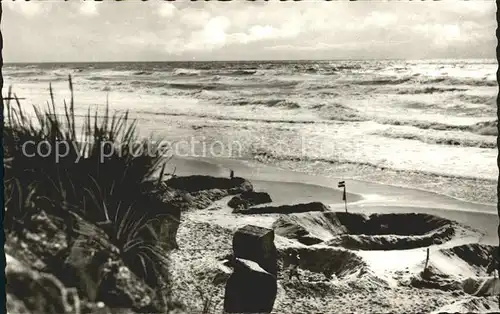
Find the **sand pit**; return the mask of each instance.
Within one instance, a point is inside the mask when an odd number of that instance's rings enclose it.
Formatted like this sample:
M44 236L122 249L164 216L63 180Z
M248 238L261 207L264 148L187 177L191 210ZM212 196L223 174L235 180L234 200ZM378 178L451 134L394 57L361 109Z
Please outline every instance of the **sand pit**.
M460 290L467 294L475 296L494 296L500 294L500 280L491 276L487 272L491 257L492 246L474 243L469 243L435 250L431 255L427 269L424 271L420 271L411 277L410 282L411 286L418 288L438 289L443 291ZM420 263L417 267L423 268L424 264Z
M436 261L432 265L441 272L450 275L460 281L460 285L465 293L476 296L492 296L500 294L500 280L496 278L492 277L488 274L487 269L491 259L491 253L494 246L472 243L439 250L439 254L442 254L441 258L437 257Z
M360 214L339 212L322 212L320 213L297 214L279 218L273 225L277 234L297 240L305 244L314 244L319 242L309 240L320 239L325 241L328 245L360 250L395 250L410 249L445 243L455 236L474 232L456 222L432 215L411 213L405 214L373 214L369 216Z
M498 296L500 293L500 281L498 278L486 277L481 277L477 278L469 278L463 281L462 284L463 291L468 294L476 296Z
M450 267L444 264L450 264L455 266L462 265L460 269L456 269L451 273L458 275L467 277L474 276L487 276L487 267L491 259L491 253L494 246L475 243L460 245L449 248L440 249L439 252L444 260L439 264L439 268L443 271L450 271Z
M444 243L450 240L455 234L455 229L450 226L442 227L422 235L394 235L390 234L378 235L340 235L327 242L328 245L335 246L339 246L351 249L368 250L401 250L422 247L427 247L431 245Z
M312 247L308 248L288 248L280 252L280 258L284 268L294 262L291 257L293 253L297 254L299 258L298 267L316 273L322 273L329 279L333 274L338 278L342 278L360 272L367 267L366 263L358 256L354 253L347 250L330 248L328 247Z

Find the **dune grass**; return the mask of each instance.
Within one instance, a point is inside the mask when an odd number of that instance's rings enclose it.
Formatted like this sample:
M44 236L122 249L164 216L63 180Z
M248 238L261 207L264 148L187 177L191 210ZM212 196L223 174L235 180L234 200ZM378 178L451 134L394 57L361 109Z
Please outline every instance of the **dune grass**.
M151 287L159 283L158 279L168 280L167 254L153 237L144 237L142 231L153 221L172 218L169 213L159 210L150 182L145 184L156 171L164 172L166 161L161 151L146 139L138 139L135 121L129 119L128 112L110 114L107 103L104 113L87 111L81 128L76 127L73 85L69 76L70 104L64 102L64 114L60 115L56 112L56 104L50 87L51 102L44 108L34 106L34 115L29 116L10 89L8 99L13 98L14 102L8 101L5 106L4 143L5 183L5 218L4 229L21 237L25 228L29 228L31 216L42 210L65 221L68 242L75 235L94 236L72 229L70 212L76 213L88 221L102 228L119 251L123 259L132 271L143 278ZM45 141L49 144L41 146L40 153L34 153L33 147L27 155L22 146L30 141L35 144ZM57 155L56 146L61 148L62 155Z

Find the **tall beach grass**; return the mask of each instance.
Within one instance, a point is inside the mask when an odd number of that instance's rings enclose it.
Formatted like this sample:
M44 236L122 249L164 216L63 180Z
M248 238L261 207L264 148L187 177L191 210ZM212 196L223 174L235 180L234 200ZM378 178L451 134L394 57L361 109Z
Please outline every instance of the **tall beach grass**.
M159 241L166 240L144 235L153 221L174 219L170 213L159 208L154 185L162 185L161 178L167 161L159 150L146 139L138 139L135 121L129 118L128 112L111 114L107 103L104 113L88 111L83 120L83 127L77 128L75 121L75 105L72 81L69 76L70 102L63 101L64 115L57 114L53 93L50 87L50 101L46 107L33 106L34 115L29 115L16 96L9 91L9 96L4 109L5 122L3 132L4 139L5 189L5 218L4 227L7 232L22 236L24 229L30 226L32 216L42 210L64 221L68 242L72 242L76 236L94 237L94 234L75 229L71 221L71 213L76 213L89 222L103 229L120 252L122 258L130 269L153 287L168 281L167 252L161 248ZM30 141L36 145L44 141L49 144L37 154L26 154L22 145ZM63 155L58 155L54 148L62 143L69 150ZM153 186L150 180L156 171L161 171L159 179Z

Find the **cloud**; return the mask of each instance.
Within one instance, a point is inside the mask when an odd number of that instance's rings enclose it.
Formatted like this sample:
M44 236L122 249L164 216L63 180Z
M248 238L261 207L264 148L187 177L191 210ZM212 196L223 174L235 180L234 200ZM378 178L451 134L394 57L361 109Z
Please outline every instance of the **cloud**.
M207 24L211 18L211 14L206 10L197 9L189 8L185 8L179 12L179 17L180 27L186 27L189 29L196 28L200 28Z
M475 37L473 33L468 32L464 32L461 25L454 23L448 24L436 24L432 25L428 24L420 24L413 27L414 33L421 36L431 40L431 43L437 46L448 46L453 44L457 44L469 42Z
M257 59L282 58L308 58L317 59L340 58L404 58L411 54L412 58L429 57L494 56L495 38L495 5L493 1L458 2L415 2L411 3L371 1L361 3L341 1L265 2L249 2L235 1L222 3L210 2L123 1L119 3L105 1L97 3L88 0L84 3L68 1L54 6L44 1L4 1L4 8L11 13L3 15L2 26L6 40L17 44L5 46L5 59L20 61L57 61L116 60L169 60L195 57L199 60L252 58ZM37 52L41 44L45 47L43 52ZM46 23L50 11L50 22ZM91 42L93 49L87 49ZM33 29L40 30L35 35Z
M224 16L218 16L210 19L202 29L198 31L192 33L189 42L183 47L187 50L202 50L206 49L210 50L217 49L222 47L226 44L226 40L227 36L226 32L230 25L230 22L228 18Z
M32 1L8 1L6 2L2 2L2 4L12 11L16 12L23 15L27 17L33 17L39 15L43 15L50 11L52 4L45 2L44 3Z
M365 27L368 26L387 27L396 24L398 20L397 16L391 13L374 11L366 18L363 24Z
M80 9L79 10L81 14L89 16L95 16L99 14L97 6L97 3L94 1L89 1L87 0L80 5Z
M278 38L282 36L281 30L273 27L269 25L261 26L263 25L254 25L249 28L247 32L232 33L228 35L230 43L247 44L253 42Z
M160 3L158 7L157 12L161 17L171 17L175 14L176 10L176 9L175 5L169 2L164 2L166 3Z
M273 27L268 25L264 26L258 25L253 25L249 30L249 35L250 37L255 39L256 40L268 38L273 37L273 34L277 33L276 32L276 31Z
M371 40L362 42L358 41L354 42L338 43L323 43L325 42L312 43L309 45L280 45L265 47L266 50L281 50L314 51L345 50L346 51L351 50L368 49L372 49L376 47L392 46L397 45L408 43L410 41L396 41L392 42Z

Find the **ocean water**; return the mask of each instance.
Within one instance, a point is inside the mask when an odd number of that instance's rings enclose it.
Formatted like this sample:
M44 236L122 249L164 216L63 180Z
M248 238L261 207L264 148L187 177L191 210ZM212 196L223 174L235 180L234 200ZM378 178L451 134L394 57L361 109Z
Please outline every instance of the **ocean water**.
M50 100L49 83L53 88L59 111L64 99L69 100L68 75L72 76L75 94L76 113L79 118L86 113L89 106L102 111L108 101L111 110L127 111L136 119L143 135L153 135L157 139L165 139L176 153L182 155L252 159L258 156L269 156L283 160L342 162L402 170L494 180L498 176L495 128L497 83L495 74L498 66L495 60L396 60L392 61L306 61L133 63L7 64L3 68L5 85L10 86L28 112L33 104L44 105Z

